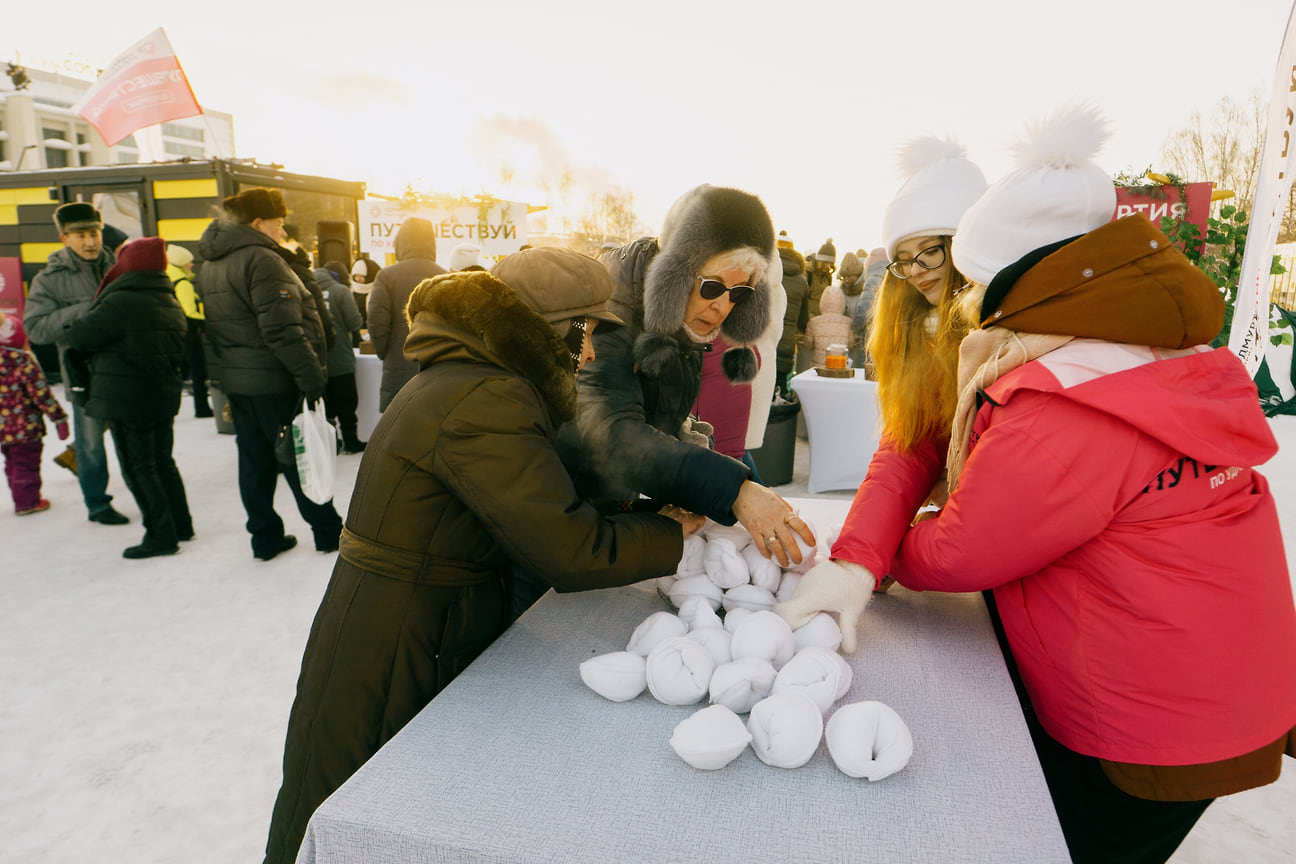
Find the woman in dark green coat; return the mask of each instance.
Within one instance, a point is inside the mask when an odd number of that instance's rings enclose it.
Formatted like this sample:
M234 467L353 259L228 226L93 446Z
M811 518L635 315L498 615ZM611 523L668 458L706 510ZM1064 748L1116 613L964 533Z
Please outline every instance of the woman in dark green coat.
M520 562L561 592L623 585L672 573L682 554L684 535L699 527L700 517L668 518L651 512L603 516L578 497L553 445L556 428L575 414L575 368L592 354L588 331L620 322L605 309L612 287L606 270L591 258L566 250L542 247L509 256L508 285L484 271L447 274L423 281L410 296L405 356L418 360L420 370L386 408L361 461L335 568L309 637L287 732L283 783L272 814L266 862L293 862L313 810L401 728L502 632L509 620L510 561Z
M123 245L87 313L64 327L64 341L70 347L90 354L90 378L85 413L106 422L112 436L123 477L142 514L146 534L141 544L124 549L123 556L134 559L177 553L179 541L192 539L194 532L183 481L172 455L175 417L179 410L182 383L181 366L187 329L186 319L166 270L165 242L159 238L142 238Z

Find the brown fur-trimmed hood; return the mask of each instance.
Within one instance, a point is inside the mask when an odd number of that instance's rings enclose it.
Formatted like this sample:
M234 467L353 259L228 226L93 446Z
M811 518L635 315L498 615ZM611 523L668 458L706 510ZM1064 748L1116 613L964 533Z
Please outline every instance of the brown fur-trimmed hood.
M536 387L559 424L575 417L576 397L575 373L567 346L544 319L523 302L507 284L486 272L468 271L440 275L423 281L412 292L406 309L411 331L403 349L406 357L419 363L421 369L438 360L473 358L495 363L529 380Z
M1224 304L1217 286L1140 213L1106 224L1077 238L1038 249L1003 270L987 288L981 314L983 327L999 326L1016 331L1102 339L1112 342L1178 349L1210 343L1223 326Z

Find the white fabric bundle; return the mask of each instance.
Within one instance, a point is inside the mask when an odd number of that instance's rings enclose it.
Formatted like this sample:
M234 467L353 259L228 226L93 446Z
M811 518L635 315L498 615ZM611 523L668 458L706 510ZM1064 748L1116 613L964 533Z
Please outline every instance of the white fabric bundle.
M626 651L646 657L656 645L667 639L686 635L689 626L677 616L665 611L660 611L651 614L635 628L626 647Z
M718 539L724 539L730 542L736 550L740 551L753 542L750 532L740 522L730 526L725 526L708 519L701 531L709 542Z
M776 670L767 660L753 658L745 658L718 666L713 673L709 686L710 702L724 706L737 714L748 713L756 703L769 696L776 679Z
M805 573L817 562L819 551L819 546L806 544L801 537L793 532L796 542L802 557L800 564L794 563L789 555L789 567L785 568L788 572ZM818 532L814 532L814 527L811 523L807 522L818 542L819 538Z
M742 584L726 591L722 597L722 604L727 611L739 608L748 609L754 612L758 611L771 610L775 602L774 595L767 590L752 584Z
M836 620L829 613L821 612L810 619L806 624L794 631L794 647L797 652L809 647L820 647L836 652L842 641L842 633Z
M802 574L797 572L785 571L776 594L776 602L785 602L790 599L801 579Z
M646 661L642 656L629 652L616 652L593 657L580 664L579 668L581 680L592 690L610 701L623 702L636 698L646 688Z
M745 560L731 541L725 538L715 538L708 541L705 549L704 562L706 573L710 580L722 589L728 589L748 584L750 580L750 574Z
M669 590L670 601L676 608L680 608L689 597L699 596L704 597L714 610L720 608L724 591L714 584L704 573L703 575L685 577L675 580Z
M833 703L847 693L853 679L853 670L847 661L835 651L817 647L807 647L792 657L778 672L771 690L771 695L793 691L803 692L813 700L821 713L826 714Z
M699 643L686 637L669 638L656 645L646 658L646 680L649 691L661 703L671 705L686 705L696 703L708 693L710 679L715 667L715 662L709 650Z
M734 631L731 647L731 651L735 660L752 657L769 661L777 670L790 660L794 652L794 638L791 628L784 619L771 611L757 611L744 618Z
M698 711L677 725L670 740L670 746L683 760L693 767L703 770L714 770L724 767L741 753L753 738L740 718L733 712L721 705L713 705Z
M723 628L723 623L706 598L698 596L687 597L680 606L678 616L687 626L689 632L700 629L715 628Z
M731 646L732 634L721 627L705 627L691 630L686 636L706 647L712 655L717 667L732 660Z
M831 756L838 769L852 778L866 777L870 782L880 780L902 769L908 764L913 752L913 741L911 732L896 712L885 704L874 701L865 701L844 706L836 711L826 725L826 741Z
M723 621L724 628L732 634L735 632L739 624L752 614L752 610L741 608L734 608L726 612Z
M802 692L790 691L768 697L753 706L748 721L748 729L752 736L752 746L760 759L773 767L796 768L808 762L818 747L824 728L823 716L812 700Z
M676 572L679 577L700 575L705 574L704 557L707 541L696 533L685 538L683 542L683 554Z
M750 583L773 593L777 591L782 580L783 572L777 560L763 557L753 543L744 549L741 554L745 561L750 575Z

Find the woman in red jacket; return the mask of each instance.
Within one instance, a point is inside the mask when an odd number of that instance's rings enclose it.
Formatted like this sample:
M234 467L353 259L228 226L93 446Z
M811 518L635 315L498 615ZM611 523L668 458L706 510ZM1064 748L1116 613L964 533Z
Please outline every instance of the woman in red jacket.
M1024 691L1024 712L1074 862L1164 862L1215 798L1275 781L1285 752L1296 753L1296 610L1274 501L1265 478L1254 469L1277 451L1246 368L1227 350L1207 347L1222 325L1224 307L1216 287L1140 214L1109 223L1116 199L1110 179L1091 159L1105 138L1105 125L1093 108L1066 108L1044 123L1018 149L1023 164L989 190L961 220L953 251L959 267L977 284L968 294L981 326L961 345L960 391L949 461L950 498L938 517L916 524L904 537L891 571L902 585L919 590L967 591L991 589Z
M882 577L890 572L891 562L902 537L925 502L944 499L942 475L957 396L958 346L970 328L956 299L966 280L951 261L950 244L961 215L987 188L981 169L965 157L964 147L951 140L922 137L907 143L901 152L901 170L908 178L885 210L883 232L889 263L876 302L868 345L878 385L882 438L832 550L832 558L857 563ZM866 589L836 597L830 608L840 615L844 653L854 653L858 620L875 587L871 583ZM822 599L802 591L776 610L798 628L825 607ZM844 586L863 585L860 581L841 580Z

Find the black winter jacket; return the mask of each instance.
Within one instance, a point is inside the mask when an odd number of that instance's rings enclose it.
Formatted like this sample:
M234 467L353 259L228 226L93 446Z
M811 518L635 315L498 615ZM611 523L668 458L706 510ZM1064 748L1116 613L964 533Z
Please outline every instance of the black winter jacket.
M291 393L323 393L326 380L324 335L314 300L277 250L277 243L250 226L216 219L205 230L198 248L205 261L201 276L201 290L206 316L206 336L211 346L223 392L246 395L265 395Z
M643 281L650 262L658 250L656 239L644 238L605 258L614 282L613 307L627 323L625 327L600 326L592 336L596 356L578 374L577 425L567 424L561 434L563 456L586 497L633 502L641 493L661 502L675 504L729 526L737 520L731 509L743 481L750 479L750 469L735 459L677 438L681 427L690 415L700 390L703 356L711 347L694 343L681 333L677 338L679 362L662 375L653 378L636 369L633 347L643 328Z
M93 353L90 362L91 377L85 411L90 416L106 420L137 422L167 421L177 415L180 406L182 381L180 370L188 324L169 277L159 271L137 271L123 274L105 287L83 316L65 326L63 341L70 347Z

